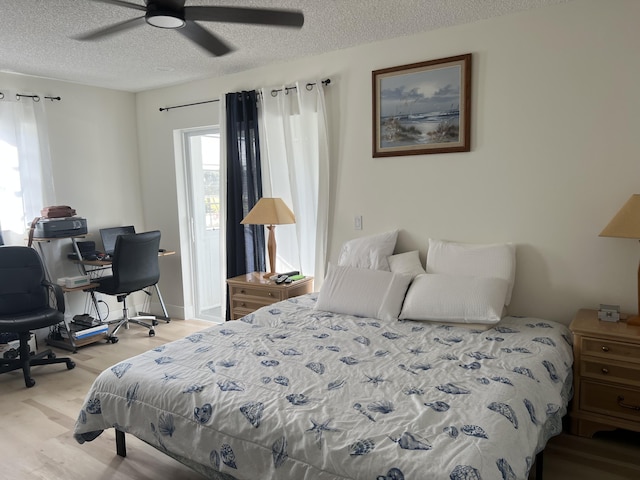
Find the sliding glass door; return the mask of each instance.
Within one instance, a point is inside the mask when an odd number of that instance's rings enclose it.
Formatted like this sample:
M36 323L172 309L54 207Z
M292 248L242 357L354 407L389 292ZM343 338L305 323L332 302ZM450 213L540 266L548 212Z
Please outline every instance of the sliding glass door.
M223 282L220 264L220 214L221 210L220 179L220 133L217 127L206 128L183 131L183 141L185 157L185 174L189 219L189 234L191 242L191 270L194 310L195 318L223 322L221 311Z

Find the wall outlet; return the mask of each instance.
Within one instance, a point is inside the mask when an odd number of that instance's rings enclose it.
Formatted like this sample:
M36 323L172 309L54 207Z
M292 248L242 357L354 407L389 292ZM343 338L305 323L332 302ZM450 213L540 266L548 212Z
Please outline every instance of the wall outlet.
M362 230L362 216L360 215L356 215L354 218L354 229L357 230Z

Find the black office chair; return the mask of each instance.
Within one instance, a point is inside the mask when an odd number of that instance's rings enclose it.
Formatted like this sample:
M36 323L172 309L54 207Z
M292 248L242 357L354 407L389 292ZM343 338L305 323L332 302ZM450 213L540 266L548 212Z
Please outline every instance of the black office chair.
M151 231L137 234L122 235L117 238L112 260L112 270L113 274L96 280L99 284L95 291L105 294L116 296L118 301L123 303L123 318L110 322L117 325L108 336L108 341L115 343L119 340L116 335L121 326L128 328L130 322L149 328L149 336L155 336L154 326L158 324L156 317L147 315L141 316L129 317L126 298L132 293L157 284L160 274L158 256L161 233L160 231ZM142 320L150 320L151 324L146 323Z
M67 369L74 369L75 363L69 358L57 358L50 348L35 355L30 354L29 341L32 330L53 326L64 321L65 304L62 289L58 286L46 281L43 264L37 252L31 248L22 246L0 246L0 333L17 333L19 337L19 353L17 358L0 358L0 374L22 368L26 387L34 386L35 382L30 375L30 366L60 363L66 363ZM54 294L57 308L52 308L49 303L51 290Z

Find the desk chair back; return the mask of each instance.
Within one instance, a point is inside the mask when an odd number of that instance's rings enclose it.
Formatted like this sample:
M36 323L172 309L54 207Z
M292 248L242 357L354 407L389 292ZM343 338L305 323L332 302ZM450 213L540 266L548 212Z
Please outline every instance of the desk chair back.
M11 315L45 309L49 308L49 291L45 284L45 275L42 262L36 251L30 248L22 246L1 246L0 251L0 316ZM58 321L62 321L63 315L59 315Z
M112 263L114 293L130 293L157 284L160 276L158 256L161 232L156 230L137 234L125 235L117 237Z

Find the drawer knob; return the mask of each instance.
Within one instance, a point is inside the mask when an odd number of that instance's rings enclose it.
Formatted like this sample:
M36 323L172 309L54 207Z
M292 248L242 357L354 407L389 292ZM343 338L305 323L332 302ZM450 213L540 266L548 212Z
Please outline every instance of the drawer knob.
M245 294L247 292L243 289L241 289L240 292L241 294Z
M609 352L609 347L607 346L603 346L601 347L603 352Z
M603 374L608 374L609 372L610 371L606 368L602 368L602 370L601 370Z
M622 396L618 396L617 398L617 402L620 407L633 410L636 411L640 411L640 405L635 405L629 404L624 402L624 397Z
M241 303L241 307L246 307L246 305L243 301L243 303Z
M268 296L272 297L273 295L273 293L272 292L268 292Z

